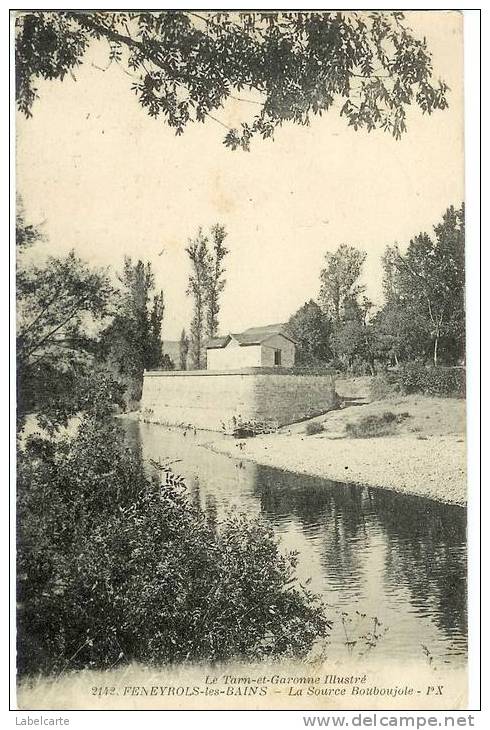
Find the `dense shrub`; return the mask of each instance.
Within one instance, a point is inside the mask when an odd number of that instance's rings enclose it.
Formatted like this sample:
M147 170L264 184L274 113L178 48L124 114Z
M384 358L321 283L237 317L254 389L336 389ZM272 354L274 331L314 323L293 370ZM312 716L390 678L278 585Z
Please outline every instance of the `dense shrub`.
M466 386L466 372L464 368L448 367L432 367L428 368L423 365L416 363L404 365L400 370L399 382L406 393L421 393L425 395L464 398Z
M396 426L408 417L408 413L397 414L387 411L380 415L373 414L365 416L354 422L347 423L345 427L345 431L347 435L353 438L369 438L390 435L396 433Z
M309 421L306 426L305 431L307 435L314 435L320 433L324 431L324 427L322 423L315 421Z
M380 400L402 394L420 393L429 396L454 397L465 398L466 377L465 368L447 367L427 367L420 363L407 363L397 370L388 371L373 378L370 389L372 399Z
M18 369L17 386L17 418L20 429L27 414L36 413L39 424L50 432L66 426L73 416L88 408L94 411L95 401L100 414L100 407L107 413L122 409L124 405L124 386L112 376L90 361L82 363L70 363L63 369L57 368L48 363L44 363L32 368Z
M295 580L295 555L281 556L270 528L260 522L233 515L219 524L187 501L184 482L167 470L160 478L146 476L140 455L126 448L122 433L114 425L90 418L83 419L77 435L55 442L32 437L18 456L18 668L21 673L85 667L105 668L119 661L134 660L152 664L189 660L222 660L233 657L256 658L278 655L299 655L309 650L317 636L327 633L330 625L317 598Z

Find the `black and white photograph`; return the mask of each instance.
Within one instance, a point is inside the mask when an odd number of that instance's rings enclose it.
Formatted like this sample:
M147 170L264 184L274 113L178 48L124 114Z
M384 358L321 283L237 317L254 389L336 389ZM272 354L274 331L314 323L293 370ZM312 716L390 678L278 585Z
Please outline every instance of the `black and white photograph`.
M468 709L467 358L466 262L478 258L478 240L465 244L463 13L455 10L154 10L19 10L10 12L13 45L15 140L16 480L13 487L16 527L16 705L19 710L56 711L81 710L463 710Z

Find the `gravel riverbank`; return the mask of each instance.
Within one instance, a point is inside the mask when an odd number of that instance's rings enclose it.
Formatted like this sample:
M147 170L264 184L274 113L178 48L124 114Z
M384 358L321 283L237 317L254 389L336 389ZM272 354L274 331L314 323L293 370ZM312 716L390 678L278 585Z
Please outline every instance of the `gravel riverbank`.
M430 399L408 397L395 402L372 403L331 413L313 420L320 421L325 430L316 435L305 435L306 424L298 424L276 433L238 441L219 441L210 443L208 447L218 452L289 471L321 477L335 481L359 484L413 494L448 503L466 505L466 477L465 402L448 399ZM359 419L363 416L388 410L409 415L394 435L371 438L350 438L345 436L345 424Z

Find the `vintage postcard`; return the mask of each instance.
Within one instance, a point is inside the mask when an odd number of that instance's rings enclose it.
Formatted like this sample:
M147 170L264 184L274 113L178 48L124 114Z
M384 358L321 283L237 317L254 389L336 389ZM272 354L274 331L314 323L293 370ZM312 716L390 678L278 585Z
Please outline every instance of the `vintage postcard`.
M12 13L16 89L17 515L17 707L26 710L116 709L369 710L455 710L467 708L467 530L464 145L463 140L463 15L455 11L66 10L18 10Z

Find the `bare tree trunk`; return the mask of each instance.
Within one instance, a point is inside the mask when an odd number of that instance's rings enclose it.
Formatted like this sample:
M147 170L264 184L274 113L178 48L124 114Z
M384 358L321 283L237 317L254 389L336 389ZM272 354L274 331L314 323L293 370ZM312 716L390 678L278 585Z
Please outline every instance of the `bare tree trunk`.
M434 344L434 349L433 358L434 366L437 367L438 361L438 350L439 336L440 335L436 334Z

